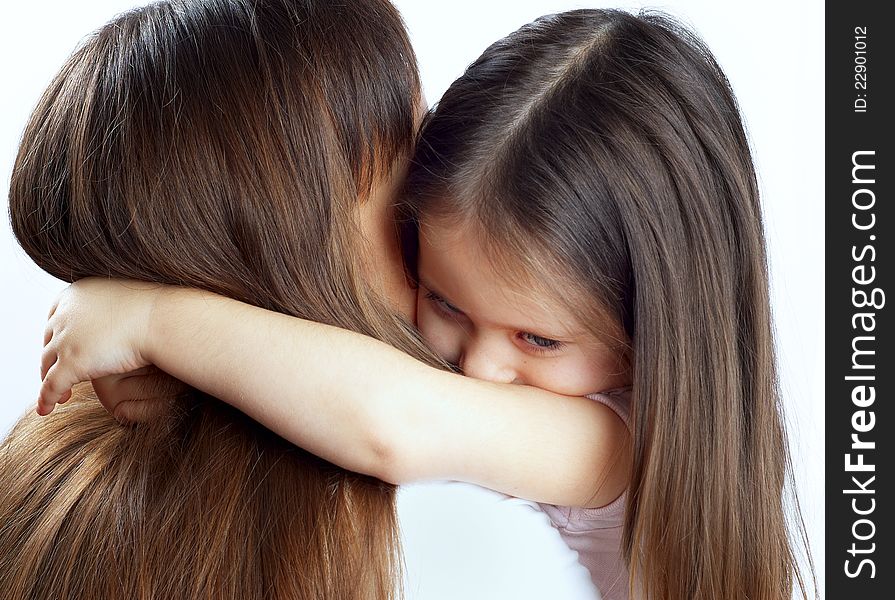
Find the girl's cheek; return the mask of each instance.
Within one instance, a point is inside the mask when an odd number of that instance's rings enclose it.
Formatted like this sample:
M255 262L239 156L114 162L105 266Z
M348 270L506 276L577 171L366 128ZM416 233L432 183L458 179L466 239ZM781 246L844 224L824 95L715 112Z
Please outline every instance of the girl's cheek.
M419 303L417 315L418 326L420 333L434 351L443 359L451 364L455 364L459 361L462 345L463 331L459 324L448 320L437 314L434 308L424 301Z
M630 384L630 375L620 365L618 358L607 353L592 353L582 352L570 356L564 357L545 375L550 380L545 388L558 393L573 396L583 396L621 387Z
M594 365L575 356L569 356L550 361L544 360L539 362L537 368L528 371L526 384L556 393L571 396L584 396L598 391L601 378L598 373L594 371Z

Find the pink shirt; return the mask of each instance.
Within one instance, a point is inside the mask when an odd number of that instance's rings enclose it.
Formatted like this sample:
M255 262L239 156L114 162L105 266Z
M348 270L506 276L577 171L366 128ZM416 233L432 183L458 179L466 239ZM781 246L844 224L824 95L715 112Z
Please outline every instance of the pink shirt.
M559 531L563 539L571 549L577 551L579 562L588 569L604 600L628 600L628 571L623 560L620 547L624 520L627 490L614 501L603 507L591 509L543 504L538 504ZM607 406L617 413L630 430L630 387L587 396Z

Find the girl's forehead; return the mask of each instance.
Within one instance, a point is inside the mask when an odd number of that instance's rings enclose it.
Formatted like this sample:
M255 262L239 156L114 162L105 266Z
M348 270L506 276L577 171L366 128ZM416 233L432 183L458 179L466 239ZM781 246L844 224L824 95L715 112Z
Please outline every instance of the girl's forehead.
M566 296L573 289L577 288L572 277L566 275L567 269L550 253L543 251L534 239L529 240L523 235L511 235L503 242L472 215L450 215L422 219L419 230L420 247L424 247L433 254L443 255L443 260L457 262L462 260L488 274L496 286L516 295L531 295L541 298L560 293Z

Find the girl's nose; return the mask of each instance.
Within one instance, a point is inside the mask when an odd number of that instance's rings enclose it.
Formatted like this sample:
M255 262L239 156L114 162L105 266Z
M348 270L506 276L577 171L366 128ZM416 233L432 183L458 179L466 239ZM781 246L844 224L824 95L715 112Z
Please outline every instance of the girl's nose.
M464 375L479 379L500 383L512 383L517 381L517 374L512 362L511 350L503 346L508 343L497 339L486 339L481 336L475 336L467 340L460 357L459 366Z

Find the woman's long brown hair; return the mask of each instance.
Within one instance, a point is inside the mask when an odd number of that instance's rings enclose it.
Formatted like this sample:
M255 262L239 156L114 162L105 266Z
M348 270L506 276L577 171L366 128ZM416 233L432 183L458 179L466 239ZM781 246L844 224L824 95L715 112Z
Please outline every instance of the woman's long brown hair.
M363 282L357 204L411 145L419 90L415 59L399 15L387 0L357 0L345 3L310 0L167 0L125 14L97 31L72 55L41 98L26 129L12 176L9 205L14 232L23 248L44 270L66 281L97 275L200 288L273 310L358 331L426 359L426 351L404 323ZM25 415L0 447L0 589L5 599L116 598L177 598L388 599L400 593L400 556L391 485L337 468L296 448L214 399L190 391L159 421L134 427L121 427L93 400L89 386L47 418Z
M407 252L412 268L419 220L444 217L474 228L493 248L492 257L542 289L561 290L573 313L588 316L594 332L626 354L633 369L632 395L634 464L628 496L624 540L632 597L660 600L789 600L795 586L805 589L796 561L799 538L789 539L785 490L790 459L781 414L768 288L767 262L758 189L749 145L729 82L703 41L673 19L655 12L638 15L608 10L580 10L541 18L489 47L448 90L423 126L408 178L405 212Z

